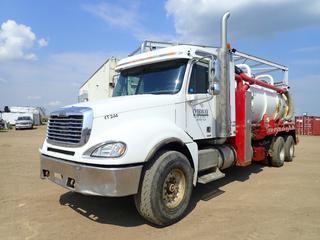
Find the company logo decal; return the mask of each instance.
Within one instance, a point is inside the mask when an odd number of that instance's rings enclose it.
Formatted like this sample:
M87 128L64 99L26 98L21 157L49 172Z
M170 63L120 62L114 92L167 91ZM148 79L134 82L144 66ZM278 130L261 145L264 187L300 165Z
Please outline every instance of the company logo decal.
M209 116L208 109L193 109L193 116L196 117L207 117Z

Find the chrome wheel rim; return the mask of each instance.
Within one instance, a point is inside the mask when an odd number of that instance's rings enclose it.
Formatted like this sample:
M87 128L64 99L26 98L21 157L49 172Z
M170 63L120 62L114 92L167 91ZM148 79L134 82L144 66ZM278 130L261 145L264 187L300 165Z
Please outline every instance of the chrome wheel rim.
M164 182L162 190L162 196L164 205L169 208L172 209L178 206L182 201L184 197L186 188L186 181L185 174L179 169L172 169L167 176Z

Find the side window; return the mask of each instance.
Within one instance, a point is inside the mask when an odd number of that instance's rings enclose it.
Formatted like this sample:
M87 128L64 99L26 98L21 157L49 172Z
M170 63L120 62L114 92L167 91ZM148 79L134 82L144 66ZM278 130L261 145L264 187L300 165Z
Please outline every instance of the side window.
M188 93L191 94L195 94L206 93L209 91L207 91L209 87L208 72L208 67L202 66L204 65L194 64L192 70L189 84Z

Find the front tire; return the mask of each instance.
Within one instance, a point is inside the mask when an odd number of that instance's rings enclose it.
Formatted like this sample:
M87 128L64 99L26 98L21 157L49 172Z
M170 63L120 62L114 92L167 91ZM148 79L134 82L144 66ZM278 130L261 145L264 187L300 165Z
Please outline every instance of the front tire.
M283 137L280 136L275 139L275 140L272 144L271 148L272 150L271 161L271 165L275 167L279 167L283 166L285 158L285 143Z
M152 223L162 226L170 225L180 220L185 214L190 200L192 189L192 184L193 170L186 156L179 152L175 151L167 151L165 152L159 152L154 158L152 162L148 165L144 171L144 175L138 191L134 198L136 207L141 216Z

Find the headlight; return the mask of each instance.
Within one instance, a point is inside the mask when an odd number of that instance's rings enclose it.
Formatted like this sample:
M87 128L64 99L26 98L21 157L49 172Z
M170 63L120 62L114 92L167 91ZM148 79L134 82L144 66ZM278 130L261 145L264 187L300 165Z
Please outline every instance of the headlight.
M126 150L126 146L124 143L120 142L110 142L112 143L108 143L101 145L93 150L89 156L96 157L113 158L122 156L125 152Z

